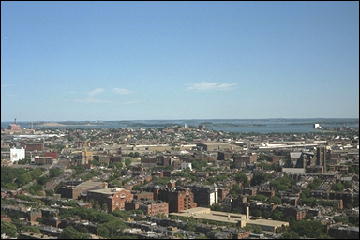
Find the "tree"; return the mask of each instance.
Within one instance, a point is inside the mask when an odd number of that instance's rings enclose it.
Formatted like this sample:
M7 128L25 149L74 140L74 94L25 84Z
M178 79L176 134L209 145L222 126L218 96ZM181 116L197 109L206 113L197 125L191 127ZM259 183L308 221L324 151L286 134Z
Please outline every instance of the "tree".
M125 164L128 168L129 167L131 163L131 159L127 158L125 160Z
M30 173L24 173L20 175L19 175L15 181L15 183L19 184L18 185L18 186L22 186L32 181L32 178Z
M279 197L275 196L269 199L269 201L270 203L281 204L281 199Z
M234 184L230 190L230 194L233 196L236 196L240 194L241 192L241 190L238 184L235 184L235 186Z
M90 235L86 233L82 233L78 231L71 226L67 227L66 227L61 234L60 233L59 239L90 239Z
M301 220L299 221L290 221L290 230L296 233L300 236L308 237L313 238L325 238L326 236L326 226L322 225L320 221L312 220Z
M235 176L235 180L238 182L242 182L244 185L248 184L248 179L246 175L247 174L241 173L237 173Z
M344 189L344 185L341 183L337 183L331 186L333 187L331 189L335 191L343 191Z
M15 237L17 236L17 229L15 225L9 222L8 222L1 220L1 234L5 233L7 235L14 238Z
M51 178L52 178L60 176L63 172L63 170L59 168L52 168L51 170L50 168L49 175Z
M271 176L265 173L260 172L256 172L253 177L251 181L251 185L254 186L260 185L266 182L270 177Z
M122 233L125 228L126 228L126 224L121 220L119 219L115 219L110 221L99 225L97 229L97 231L98 235L99 235L106 238L114 238L122 236Z
M300 239L300 237L296 232L290 231L286 231L288 232L283 233L280 238L283 239Z

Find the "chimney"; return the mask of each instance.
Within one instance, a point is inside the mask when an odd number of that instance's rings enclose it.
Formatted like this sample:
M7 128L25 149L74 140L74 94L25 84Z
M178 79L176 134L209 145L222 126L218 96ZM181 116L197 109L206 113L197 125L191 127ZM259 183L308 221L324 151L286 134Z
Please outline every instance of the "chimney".
M249 220L249 207L247 205L246 210L246 219Z

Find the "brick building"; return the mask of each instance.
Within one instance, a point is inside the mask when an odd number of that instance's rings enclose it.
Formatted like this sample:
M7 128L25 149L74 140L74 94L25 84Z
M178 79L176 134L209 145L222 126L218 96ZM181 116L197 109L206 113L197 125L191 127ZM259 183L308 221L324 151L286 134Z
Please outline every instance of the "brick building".
M197 204L197 206L210 206L214 204L214 203L218 203L218 194L217 187L212 187L198 186L194 186L190 188L194 195L194 202L198 203Z
M132 192L133 194L133 199L136 200L154 200L154 193L152 192Z
M246 167L248 164L252 164L256 162L257 160L257 154L255 153L251 153L253 154L243 154L245 155L234 154L233 157L234 168L238 169Z
M99 182L87 181L82 183L80 182L67 182L65 186L60 187L57 192L57 193L61 194L61 198L66 198L75 199L75 200L79 199L81 195L86 195L86 193L90 190L98 189L107 188L108 184L105 182Z
M148 200L146 201L133 200L132 202L127 202L125 205L125 209L128 210L136 210L138 209L143 211L145 215L150 216L163 215L168 216L169 212L169 204L165 202L159 201Z
M229 188L219 187L218 190L218 201L222 201L229 195L230 191L230 189Z
M100 206L107 205L108 211L111 212L115 210L124 210L125 208L125 203L133 200L133 196L130 191L124 188L102 188L104 189L89 190L87 193L87 201L98 203Z
M26 143L24 147L26 152L39 151L43 151L44 149L44 143Z
M160 200L169 203L169 212L179 212L192 208L197 207L197 205L194 201L194 194L189 190L191 189L183 188L175 188L171 189L167 188L162 189L156 188L154 191L154 199L156 200Z

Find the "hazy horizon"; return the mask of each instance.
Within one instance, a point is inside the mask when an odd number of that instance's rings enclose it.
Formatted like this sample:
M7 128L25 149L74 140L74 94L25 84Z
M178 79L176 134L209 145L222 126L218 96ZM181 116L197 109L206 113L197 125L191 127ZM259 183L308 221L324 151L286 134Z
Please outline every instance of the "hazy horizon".
M359 118L352 117L346 118L340 118L332 117L334 118L324 117L300 118L289 118L285 117L287 118L208 118L190 119L192 118L186 119L133 119L113 120L61 120L21 120L17 119L17 122L92 122L101 121L105 122L128 121L173 121L202 120L275 120L279 119L290 120L310 120L315 119L313 120L325 119L329 120L342 119L355 119L359 120ZM14 118L13 120L3 120L0 122L14 122Z

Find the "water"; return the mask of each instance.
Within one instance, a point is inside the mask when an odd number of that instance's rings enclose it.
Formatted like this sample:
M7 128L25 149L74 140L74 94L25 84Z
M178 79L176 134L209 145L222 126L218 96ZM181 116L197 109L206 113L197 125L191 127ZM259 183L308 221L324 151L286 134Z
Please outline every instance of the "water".
M313 123L320 123L321 126L325 128L338 128L342 127L359 128L359 119L331 119L319 118L317 119L232 119L214 120L210 119L196 120L159 120L125 121L75 121L59 122L57 123L68 125L67 128L162 128L167 127L188 125L188 127L198 127L202 124L205 128L219 130L230 132L248 132L263 133L280 132L284 133L299 132L315 132L319 130L313 128ZM31 128L31 122L18 122L18 124L25 128ZM5 128L11 123L9 122L2 122L0 127ZM40 124L45 122L35 122L33 127L40 128ZM86 126L86 124L90 124L94 126ZM46 127L49 128L60 128L58 127Z

